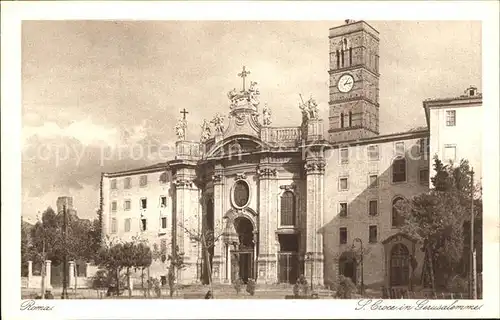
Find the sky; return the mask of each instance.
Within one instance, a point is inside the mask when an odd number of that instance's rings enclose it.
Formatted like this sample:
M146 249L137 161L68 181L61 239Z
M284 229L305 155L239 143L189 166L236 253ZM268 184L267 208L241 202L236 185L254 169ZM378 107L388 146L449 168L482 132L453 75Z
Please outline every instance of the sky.
M328 70L329 58L328 29L343 24L343 21L127 21L23 21L22 29L22 215L30 221L49 206L55 207L57 196L72 196L79 216L85 218L95 218L99 200L99 182L101 172L120 171L166 161L172 158L175 139L174 127L183 107L189 112L187 139L199 141L202 119L210 120L217 112L227 116L230 108L226 93L234 88L241 88L241 79L237 75L244 65L251 72L248 79L259 83L261 105L266 102L272 110L272 126L300 126L299 94L314 97L318 103L321 117L328 124ZM458 97L471 84L481 89L481 23L470 21L366 21L380 32L380 134L405 131L426 124L422 103L426 98Z

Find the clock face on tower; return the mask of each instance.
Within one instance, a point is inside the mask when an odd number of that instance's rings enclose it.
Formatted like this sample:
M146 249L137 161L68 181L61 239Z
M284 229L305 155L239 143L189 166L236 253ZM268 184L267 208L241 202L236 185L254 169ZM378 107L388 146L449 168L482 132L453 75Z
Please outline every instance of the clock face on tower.
M338 88L340 92L346 93L352 90L354 83L354 79L352 75L349 74L345 74L341 76L338 82Z

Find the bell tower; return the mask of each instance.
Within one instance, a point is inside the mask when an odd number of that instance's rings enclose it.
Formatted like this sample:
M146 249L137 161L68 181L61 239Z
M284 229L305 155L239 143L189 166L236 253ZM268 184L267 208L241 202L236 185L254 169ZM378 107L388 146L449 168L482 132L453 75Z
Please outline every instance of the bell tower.
M366 22L346 20L344 25L329 29L330 65L329 73L330 77L329 122L329 142L337 142L361 139L375 136L379 134L379 41L378 32Z

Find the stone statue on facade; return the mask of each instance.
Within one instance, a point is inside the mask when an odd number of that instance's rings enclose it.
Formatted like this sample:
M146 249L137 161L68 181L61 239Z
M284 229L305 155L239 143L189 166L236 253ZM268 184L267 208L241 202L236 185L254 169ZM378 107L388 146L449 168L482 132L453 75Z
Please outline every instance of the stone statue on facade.
M252 106L256 107L258 106L260 102L259 101L260 92L257 86L258 83L252 81L249 88L247 92L248 96L248 100L252 105Z
M223 134L224 130L224 117L218 113L217 113L211 122L214 126L215 130L217 134Z
M202 129L201 137L201 141L204 142L211 138L212 134L211 128L209 123L208 121L204 119L201 127Z
M263 111L263 125L267 126L271 124L271 111L267 104L267 102L264 106Z
M319 109L318 111L318 106L315 100L312 97L307 101L310 115L310 119L317 119L318 117Z
M237 99L238 100L241 96L241 94L238 94L238 93L234 87L231 91L229 91L227 95L229 100L230 100L230 108L232 108L236 106Z
M187 121L184 119L179 119L175 127L175 129L178 140L185 140L186 134L187 125Z
M318 106L315 100L311 97L308 101L305 102L302 100L302 103L299 104L299 108L301 109L303 117L303 122L305 122L311 119L317 119L318 117L319 109L318 111ZM302 99L302 95L301 98Z

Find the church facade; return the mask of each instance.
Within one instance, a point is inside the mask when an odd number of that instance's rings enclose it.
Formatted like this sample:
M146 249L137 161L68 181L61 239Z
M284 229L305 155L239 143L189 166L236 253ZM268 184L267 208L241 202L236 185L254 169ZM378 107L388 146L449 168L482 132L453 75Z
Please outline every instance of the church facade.
M244 282L254 278L258 283L293 283L301 273L318 285L334 283L341 274L368 285L407 286L420 276L423 258L419 243L399 230L401 219L393 204L429 189L429 130L425 128L385 135L379 135L379 33L364 21L346 23L330 30L330 81L329 118L327 124L318 115L317 103L312 98L301 103L302 119L297 119L297 127L273 127L270 107L259 103L259 90L256 82L245 83L249 74L245 67L239 75L243 80L242 90L228 92L229 111L227 117L217 114L211 122L204 121L201 141L187 141L185 135L186 119L181 119L175 129L178 137L175 158L167 162L135 170L102 174L100 198L104 235L126 239L140 235L167 255L177 246L185 255L186 268L178 274L182 283L206 282L209 273L214 282L229 283L240 277ZM164 277L168 271L164 263L155 261L151 269L152 276Z

